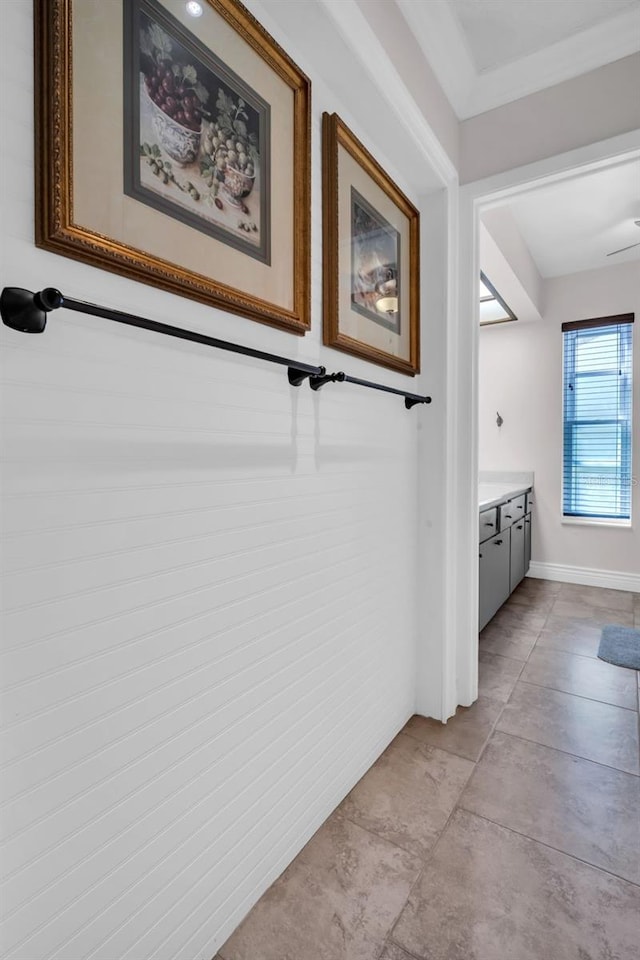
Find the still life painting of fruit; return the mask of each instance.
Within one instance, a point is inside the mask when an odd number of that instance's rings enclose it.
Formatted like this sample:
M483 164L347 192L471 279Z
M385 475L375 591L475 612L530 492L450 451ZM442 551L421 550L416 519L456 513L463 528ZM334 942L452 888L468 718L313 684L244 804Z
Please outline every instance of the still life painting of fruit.
M398 265L400 261L400 233L352 186L351 191L351 303L354 310L378 324L399 334L401 318Z
M155 0L133 0L134 16L125 23L132 35L125 45L125 110L129 118L125 126L125 193L268 264L270 256L269 151L269 105L200 40Z

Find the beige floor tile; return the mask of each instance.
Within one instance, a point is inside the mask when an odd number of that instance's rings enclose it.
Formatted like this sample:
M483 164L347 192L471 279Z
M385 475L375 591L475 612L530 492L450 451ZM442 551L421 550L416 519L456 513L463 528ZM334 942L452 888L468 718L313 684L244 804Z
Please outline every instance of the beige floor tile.
M404 732L422 742L430 744L457 755L474 761L478 759L487 740L503 707L502 702L480 697L471 707L459 707L455 715L444 724L434 719L429 719L416 715L412 717L404 728Z
M412 737L400 733L336 811L364 828L422 858L428 855L452 811L474 767L473 762L420 742Z
M506 604L498 610L498 611L489 623L511 629L523 629L538 632L544 627L547 616L547 612L538 612L535 606L529 607L522 605L510 605Z
M634 672L597 659L589 658L536 646L522 672L522 680L592 699L635 710L637 706Z
M547 599L558 595L562 586L560 582L551 581L527 576L520 583L512 595L524 596L525 595L535 598Z
M478 674L478 691L480 696L503 702L507 701L516 682L524 666L524 662L481 651L479 655Z
M575 584L563 583L559 595L559 599L585 604L589 606L600 607L610 610L633 612L634 594L630 592L604 588L593 587Z
M504 609L518 608L523 607L540 615L548 615L556 599L556 595L552 594L544 595L542 594L534 595L526 591L521 593L518 587L511 595L506 602Z
M603 607L576 600L567 600L559 597L555 602L551 610L551 615L566 618L578 618L588 619L592 625L601 627L608 624L615 624L623 626L633 626L633 612L628 610Z
M524 629L510 628L490 622L479 635L479 647L480 651L488 652L518 660L526 661L536 643L538 632Z
M631 960L637 952L640 889L599 870L460 810L453 816L413 892L391 936L414 956L431 960L613 960Z
M638 813L640 801L640 777L635 776L501 733L495 732L459 802L461 807L633 882L640 883L640 832L638 828Z
M332 817L320 829L278 880L268 890L219 952L225 960L370 960L379 956L391 927L402 908L422 865L418 859L345 819Z
M638 775L640 771L637 715L630 710L519 681L497 724L497 730L564 751L568 753Z
M544 628L540 633L537 640L537 646L597 658L602 628L594 625L590 620L582 618L569 618L557 617L552 614L548 618Z

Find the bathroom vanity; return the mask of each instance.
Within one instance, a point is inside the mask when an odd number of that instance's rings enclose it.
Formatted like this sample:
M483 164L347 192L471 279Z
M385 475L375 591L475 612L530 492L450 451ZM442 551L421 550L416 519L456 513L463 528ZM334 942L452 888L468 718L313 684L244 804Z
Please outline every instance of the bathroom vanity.
M531 523L533 503L533 483L521 480L481 481L479 488L479 631L486 625L528 572L531 554Z

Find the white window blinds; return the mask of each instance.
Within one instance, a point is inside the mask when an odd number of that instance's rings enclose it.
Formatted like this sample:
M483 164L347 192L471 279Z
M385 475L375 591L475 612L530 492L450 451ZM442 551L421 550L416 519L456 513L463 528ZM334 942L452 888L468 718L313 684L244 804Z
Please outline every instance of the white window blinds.
M614 317L574 322L563 324L563 412L564 434L563 469L563 512L565 516L601 519L630 519L631 512L632 360L633 313Z

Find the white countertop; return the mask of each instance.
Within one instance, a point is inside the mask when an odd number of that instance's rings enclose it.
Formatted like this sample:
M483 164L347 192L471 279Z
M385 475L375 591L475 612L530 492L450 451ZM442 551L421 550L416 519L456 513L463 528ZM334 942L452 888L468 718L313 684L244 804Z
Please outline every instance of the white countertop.
M528 491L532 489L532 484L522 480L520 481L507 481L481 482L479 485L479 511L491 508L499 503L512 498Z

